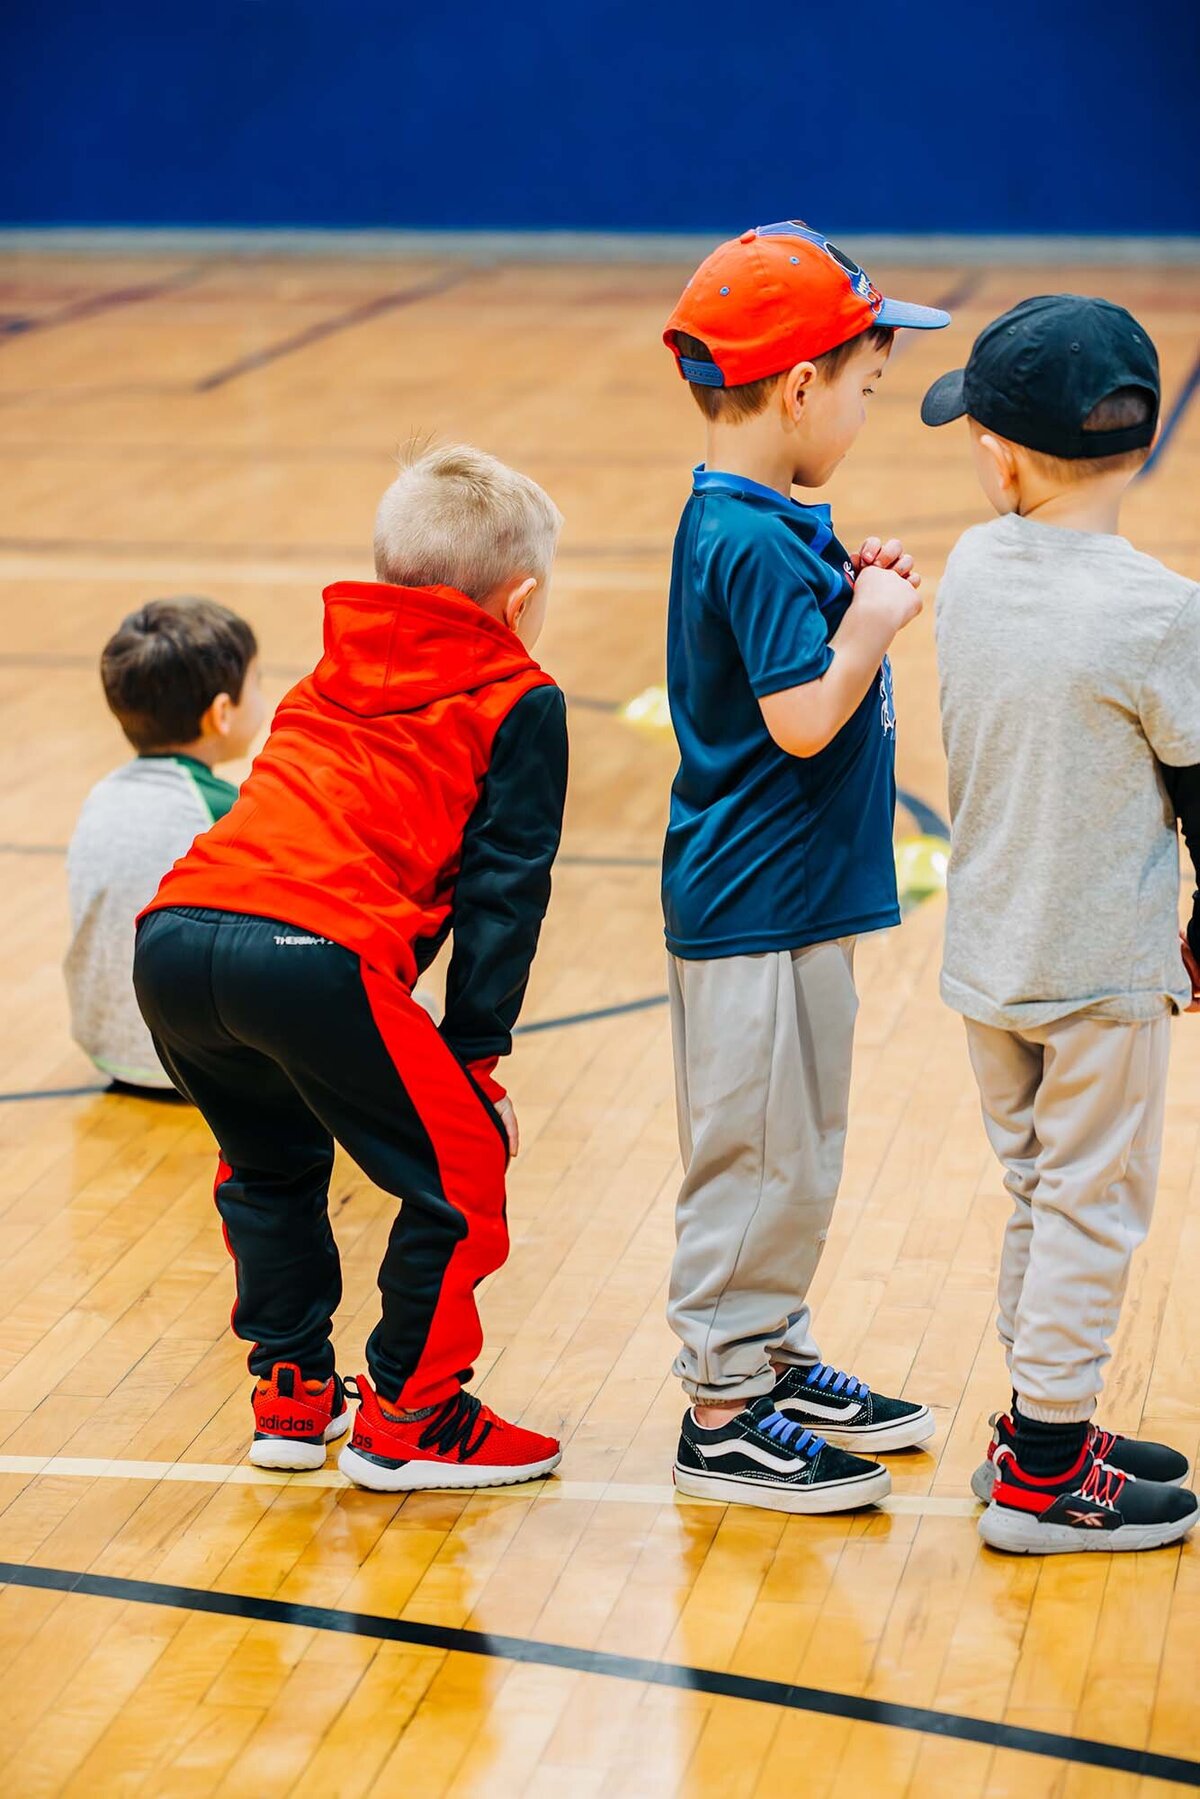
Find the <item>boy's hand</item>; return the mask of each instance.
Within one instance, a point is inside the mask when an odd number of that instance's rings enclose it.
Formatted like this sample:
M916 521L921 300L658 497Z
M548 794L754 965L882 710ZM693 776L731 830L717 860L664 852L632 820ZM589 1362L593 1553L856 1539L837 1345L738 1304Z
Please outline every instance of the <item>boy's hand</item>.
M1192 1000L1190 1005L1185 1009L1189 1012L1200 1012L1200 963L1192 952L1187 936L1181 932L1180 937L1182 959L1192 985Z
M506 1095L496 1103L496 1110L504 1126L509 1143L510 1157L514 1158L518 1155L520 1144L519 1126L511 1099Z
M897 633L918 616L922 608L922 601L913 583L892 569L868 563L859 573L854 590L854 596L847 618L878 633L885 647Z
M914 568L912 556L904 551L900 540L895 538L882 542L878 537L869 537L851 559L857 576L865 567L875 567L893 570L915 588L920 586L921 576Z

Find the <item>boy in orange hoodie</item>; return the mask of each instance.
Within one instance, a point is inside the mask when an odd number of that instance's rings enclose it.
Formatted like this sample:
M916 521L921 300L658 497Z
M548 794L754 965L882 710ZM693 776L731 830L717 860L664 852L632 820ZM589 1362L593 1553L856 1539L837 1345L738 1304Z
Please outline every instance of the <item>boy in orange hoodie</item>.
M561 1459L558 1442L500 1419L465 1388L483 1341L473 1290L506 1258L505 1172L519 1145L515 1114L493 1071L510 1044L548 899L566 786L567 744L563 695L529 655L541 628L561 515L539 486L480 452L462 447L429 452L405 468L379 504L375 538L376 583L341 582L325 590L325 653L314 672L287 696L236 805L167 875L139 924L134 987L164 1066L209 1122L221 1151L215 1196L238 1277L232 1328L251 1343L255 1432L249 1458L261 1467L316 1468L351 1420L330 1337L342 1276L326 1207L336 1139L376 1184L402 1201L379 1275L383 1314L368 1341L354 1433L339 1466L355 1483L382 1491L496 1485L543 1476ZM411 990L452 929L455 937L440 1032Z

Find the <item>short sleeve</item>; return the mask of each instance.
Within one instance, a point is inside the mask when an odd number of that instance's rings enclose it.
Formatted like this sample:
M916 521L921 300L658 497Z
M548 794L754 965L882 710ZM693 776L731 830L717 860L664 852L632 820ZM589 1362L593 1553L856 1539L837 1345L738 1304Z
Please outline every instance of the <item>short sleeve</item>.
M752 691L759 698L821 678L832 662L825 619L805 567L804 551L786 530L760 531L738 543L712 572L721 585L731 627Z
M1196 587L1185 602L1160 643L1140 690L1139 714L1146 737L1160 762L1170 767L1186 767L1200 762L1200 587Z

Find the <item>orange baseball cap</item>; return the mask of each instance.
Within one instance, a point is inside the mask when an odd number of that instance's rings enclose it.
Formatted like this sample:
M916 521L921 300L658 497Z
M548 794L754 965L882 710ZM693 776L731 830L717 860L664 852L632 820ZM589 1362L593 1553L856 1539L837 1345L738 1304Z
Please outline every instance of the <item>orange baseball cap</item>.
M951 322L947 311L884 298L861 267L818 232L796 219L751 229L714 250L689 281L666 326L663 339L674 354L682 377L689 382L715 387L740 385L762 379L829 351L874 326L938 329ZM681 355L673 340L678 329L706 343L713 360L703 361Z

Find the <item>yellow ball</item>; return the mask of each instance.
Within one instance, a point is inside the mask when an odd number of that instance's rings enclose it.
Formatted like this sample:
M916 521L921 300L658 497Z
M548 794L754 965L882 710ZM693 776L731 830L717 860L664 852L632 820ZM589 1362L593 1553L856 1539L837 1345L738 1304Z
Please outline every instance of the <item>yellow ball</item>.
M910 906L945 889L950 846L944 838L928 835L919 835L899 839L894 846L897 880L902 906Z
M667 692L664 686L650 686L620 709L619 716L629 725L652 734L667 733L672 729Z

